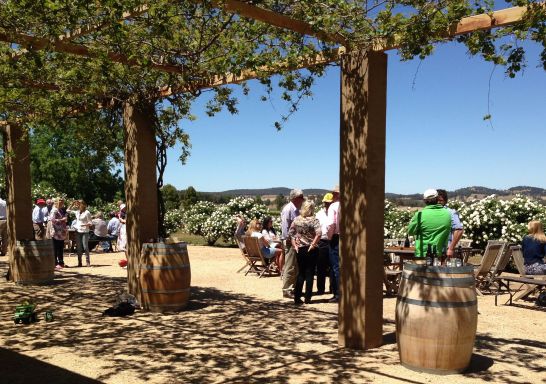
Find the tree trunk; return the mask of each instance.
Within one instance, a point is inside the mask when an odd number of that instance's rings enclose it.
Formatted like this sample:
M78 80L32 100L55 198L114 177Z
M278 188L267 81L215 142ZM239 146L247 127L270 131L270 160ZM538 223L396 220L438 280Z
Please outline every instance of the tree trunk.
M142 302L141 289L138 279L138 275L141 251L143 243L156 241L158 234L158 204L156 182L156 166L157 160L156 155L155 124L156 114L153 102L126 102L123 107L123 112L125 136L125 189L127 209L126 226L127 232L128 290Z

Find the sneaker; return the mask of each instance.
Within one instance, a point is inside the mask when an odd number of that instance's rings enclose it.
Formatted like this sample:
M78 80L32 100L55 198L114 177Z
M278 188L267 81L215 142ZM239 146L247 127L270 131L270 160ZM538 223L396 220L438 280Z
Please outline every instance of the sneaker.
M55 268L56 270L60 270L63 269L63 266L59 265L56 265Z
M283 298L285 298L292 299L294 296L292 291L290 290L283 290Z
M334 296L334 297L328 300L329 303L338 303L339 301L339 297Z

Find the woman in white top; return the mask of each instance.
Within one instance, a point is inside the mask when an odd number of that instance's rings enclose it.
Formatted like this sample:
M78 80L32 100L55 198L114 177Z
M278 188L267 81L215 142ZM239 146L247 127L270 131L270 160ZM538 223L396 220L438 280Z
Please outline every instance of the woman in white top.
M259 239L261 250L265 258L270 260L274 258L277 265L282 252L282 250L273 246L265 237L262 233L262 225L256 218L250 222L249 227L247 231L247 236L256 237Z
M87 209L87 204L82 200L77 200L72 204L71 208L76 208L76 210L70 209L70 212L76 215L76 223L75 223L77 247L78 267L82 267L82 256L84 250L86 254L86 266L90 267L90 262L89 245L88 245L90 234L90 226L92 226L91 214Z
M262 221L262 234L266 240L270 241L270 246L281 249L281 255L278 257L277 262L280 270L282 270L284 263L284 254L282 251L282 245L279 239L273 226L273 220L271 216L265 216Z

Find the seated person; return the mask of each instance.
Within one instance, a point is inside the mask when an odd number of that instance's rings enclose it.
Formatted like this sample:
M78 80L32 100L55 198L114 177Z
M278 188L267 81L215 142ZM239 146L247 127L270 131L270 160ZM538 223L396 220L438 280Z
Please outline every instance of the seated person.
M271 244L271 246L279 248L281 247L281 243L280 243L275 230L273 227L273 221L271 216L265 216L262 221L262 232L261 232L264 236Z
M259 244L261 245L261 249L262 253L266 259L266 261L270 261L274 259L278 266L279 259L282 253L282 250L273 246L265 237L261 232L262 228L261 224L256 218L250 222L249 227L247 231L247 236L255 237L259 239Z
M546 256L546 236L544 233L542 223L539 221L532 221L528 223L528 229L529 235L524 236L522 243L522 249L524 260L526 274L533 275L546 275L546 265L543 258Z
M121 227L121 223L118 217L117 212L110 212L109 217L110 215L110 219L107 226L107 231L108 235L107 235L110 241L110 247L109 252L113 251L111 243L113 241L117 241Z
M108 242L109 248L111 250L111 239L108 237L107 224L103 219L103 216L101 212L97 212L92 220L92 224L93 230L90 235L89 242L89 249L92 249L102 241Z
M245 233L246 222L243 216L239 214L237 214L236 216L235 214L236 224L236 228L234 233L234 237L240 249L244 251L245 247L242 237L246 234Z

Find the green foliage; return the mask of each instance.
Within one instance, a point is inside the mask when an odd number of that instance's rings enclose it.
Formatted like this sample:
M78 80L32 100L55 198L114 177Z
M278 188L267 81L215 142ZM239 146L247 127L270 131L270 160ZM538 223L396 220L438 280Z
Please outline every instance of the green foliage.
M166 212L176 209L180 208L180 198L178 190L174 186L167 184L161 189L162 193L162 197L165 205Z
M180 198L181 204L181 208L186 209L186 210L193 206L197 203L198 199L197 191L196 191L194 187L190 186L182 193Z
M279 194L280 195L277 195L274 201L276 208L278 211L282 210L283 206L287 203L287 199L283 195Z

